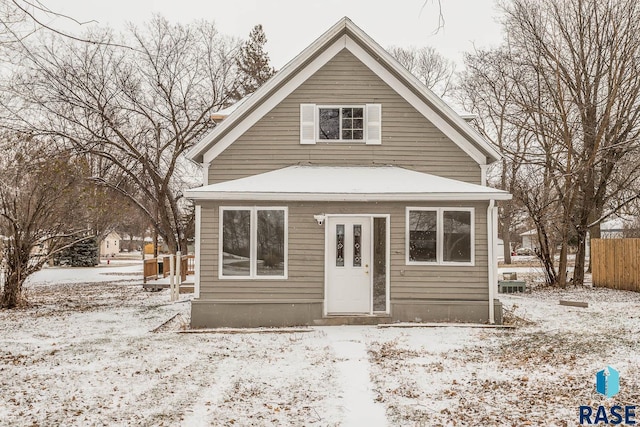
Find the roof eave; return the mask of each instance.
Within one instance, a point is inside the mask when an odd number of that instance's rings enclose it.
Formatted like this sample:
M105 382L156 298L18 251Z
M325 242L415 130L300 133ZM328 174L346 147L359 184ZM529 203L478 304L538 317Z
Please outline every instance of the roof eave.
M486 157L488 164L498 160L502 157L500 153L448 105L422 84L417 77L413 76L407 69L403 67L383 48L348 18L344 17L318 38L314 42L288 63L277 73L254 93L249 101L244 103L221 122L187 153L187 157L200 163L204 162L204 155L218 139L222 137L251 111L273 92L289 79L291 75L308 61L325 45L335 38L340 36L344 33L352 33L356 38L360 42L382 59L384 64L389 67L412 87L429 103L433 104L450 123L469 138L474 144Z
M510 200L512 195L505 192L493 192L473 193L469 192L451 193L294 193L272 192L242 192L200 191L186 191L185 196L190 199L196 201L218 200L239 201L339 201L361 202L386 201L470 201Z
M345 17L339 21L319 37L315 41L289 62L279 71L256 91L251 96L249 101L245 102L229 115L217 126L207 134L187 153L187 157L193 160L201 163L206 152L210 149L210 145L218 138L223 135L251 110L256 105L260 104L264 98L288 79L291 74L310 59L321 47L342 33L351 21Z
M359 40L383 59L387 66L391 67L396 73L409 83L429 102L436 106L436 110L441 112L461 131L474 141L477 148L484 152L489 160L487 164L494 162L502 158L502 155L479 133L462 117L446 103L425 86L422 82L407 69L400 64L395 58L349 19L345 17L347 29L353 32L357 35Z

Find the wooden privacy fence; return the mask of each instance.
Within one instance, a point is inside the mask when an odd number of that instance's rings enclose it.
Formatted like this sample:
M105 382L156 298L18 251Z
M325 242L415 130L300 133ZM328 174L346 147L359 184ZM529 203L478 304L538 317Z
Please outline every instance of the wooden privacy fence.
M158 279L160 273L159 262L159 258L153 258L144 260L143 272L144 270L144 283L151 279ZM181 278L183 282L186 281L186 276L195 274L195 255L183 255L181 258ZM166 277L170 275L170 256L162 256L162 277Z
M594 286L623 290L640 291L640 239L636 238L629 238L625 239L591 239L591 252L592 278Z
M145 283L150 279L158 279L158 262L157 258L152 258L150 259L145 259L143 262L143 283Z
M186 276L190 274L194 274L194 270L193 267L189 268L191 259L193 259L195 255L185 255L181 257L181 277L182 281L186 281ZM166 277L170 275L170 256L163 256L162 261L163 259L163 277Z

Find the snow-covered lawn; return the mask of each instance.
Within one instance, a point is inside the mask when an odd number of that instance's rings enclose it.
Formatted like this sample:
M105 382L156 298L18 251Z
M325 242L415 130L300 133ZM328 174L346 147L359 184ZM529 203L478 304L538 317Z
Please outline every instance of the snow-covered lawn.
M97 268L87 272L76 269L47 269L31 280L27 290L32 306L22 310L0 311L0 425L203 425L505 425L577 425L579 405L640 403L640 294L600 289L541 290L528 294L498 296L517 318L516 330L457 327L417 328L380 328L368 326L300 328L272 333L179 333L188 323L190 297L182 294L180 302L170 303L168 291L153 293L142 291L139 270L129 266ZM609 364L621 373L621 392L613 399L604 399L594 391L594 374ZM559 299L589 302L589 308L558 306Z

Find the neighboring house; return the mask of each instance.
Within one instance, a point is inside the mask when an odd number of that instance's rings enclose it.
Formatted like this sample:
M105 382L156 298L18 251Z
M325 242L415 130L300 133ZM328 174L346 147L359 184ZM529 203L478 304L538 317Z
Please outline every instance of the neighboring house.
M497 286L496 242L497 214L496 201L510 199L510 194L485 186L486 168L500 156L469 124L416 79L371 38L345 17L295 58L201 140L188 155L203 165L205 184L184 193L196 204L196 283L191 315L192 327L241 327L309 324L328 317L378 316L381 321L442 321L501 322L502 306L495 297Z
M539 244L537 230L533 229L522 233L520 235L522 239L522 244L521 248L528 249L535 251L539 249Z
M504 243L503 239L498 238L496 241L496 258L499 260L504 260Z
M113 256L120 253L121 237L116 231L112 231L101 241L100 246L100 257L106 257Z
M616 219L609 220L600 224L600 228L601 238L605 239L620 238L625 238L625 225L632 222L624 218L614 218Z

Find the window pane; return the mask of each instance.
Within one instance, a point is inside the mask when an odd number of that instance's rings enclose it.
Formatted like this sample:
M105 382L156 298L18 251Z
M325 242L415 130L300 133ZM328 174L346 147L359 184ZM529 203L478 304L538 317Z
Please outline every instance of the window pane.
M437 211L409 211L409 260L421 262L437 262Z
M363 119L354 119L353 122L353 129L358 129L362 130L363 128Z
M321 108L319 111L319 139L324 140L335 140L340 139L340 127L339 108Z
M353 131L349 130L343 130L342 133L342 139L345 140L352 140L353 138Z
M342 110L343 114L343 118L349 118L353 117L353 109L351 108L343 108Z
M228 276L250 276L250 234L251 212L247 210L223 210L223 275Z
M257 210L257 275L262 276L284 276L285 246L285 219L283 210Z
M362 108L353 108L353 117L356 118L361 118L363 117L363 113L364 109Z
M386 218L374 218L373 229L373 311L386 311Z
M345 228L345 224L337 224L336 227L336 266L340 267L344 266L344 250Z
M362 229L362 225L353 225L353 267L361 267L361 263L362 259L361 254L361 247Z
M347 130L352 129L352 124L353 120L351 119L347 119L343 118L342 121L342 128L343 130Z
M453 262L471 262L471 212L465 211L445 211L443 214L444 239L443 244L443 260Z
M361 130L354 130L353 133L353 140L362 140L363 138L363 131Z

